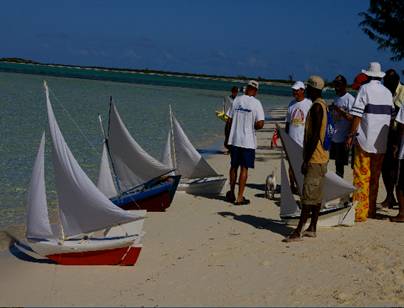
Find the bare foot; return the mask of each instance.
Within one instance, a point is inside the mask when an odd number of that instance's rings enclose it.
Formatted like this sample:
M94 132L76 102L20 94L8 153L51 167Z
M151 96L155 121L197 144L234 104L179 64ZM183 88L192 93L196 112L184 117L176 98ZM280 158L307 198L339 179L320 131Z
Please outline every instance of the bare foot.
M402 215L396 215L398 216L394 216L389 218L391 222L403 223L404 221L404 216Z
M303 240L300 234L295 232L291 234L283 239L282 242L294 242L301 241Z

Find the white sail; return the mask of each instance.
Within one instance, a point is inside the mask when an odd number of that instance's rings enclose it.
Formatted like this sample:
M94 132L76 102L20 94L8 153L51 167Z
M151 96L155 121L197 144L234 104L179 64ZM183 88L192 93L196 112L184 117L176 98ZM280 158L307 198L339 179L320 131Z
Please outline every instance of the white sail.
M295 177L300 193L302 193L303 183L304 177L301 171L301 166L303 162L303 151L302 147L295 142L285 131L283 128L278 128L281 137L282 143ZM325 176L324 184L323 189L323 202L327 202L347 195L352 192L356 189L353 185L337 175L332 172L327 172Z
M110 112L109 133L109 146L110 152L114 165L114 169L119 178L122 190L127 190L161 175L168 173L171 169L167 166L164 165L151 156L144 150L140 146L132 137L124 124L114 104L113 104Z
M173 169L175 168L174 163L172 149L172 135L170 130L167 137L167 139L166 144L162 155L162 159L161 160L163 164L167 166L171 169Z
M175 166L177 174L181 174L185 178L196 178L218 176L216 172L208 163L198 152L194 147L186 135L181 126L173 114L171 114L172 119L173 143L174 147L173 151L175 155Z
M47 239L55 238L51 228L48 215L44 171L44 157L45 137L45 133L43 133L38 151L34 165L27 197L27 225L26 238Z
M281 199L280 212L280 216L286 216L295 214L299 212L300 211L298 206L293 196L290 186L287 173L286 170L284 159L282 157L281 162Z
M49 91L45 82L45 88L48 114L49 126L53 144L53 162L55 175L56 189L58 194L60 218L65 236L71 236L95 231L144 218L121 209L115 205L98 189L81 168L68 147L62 135L54 114L49 97Z
M110 167L107 148L105 143L104 141L103 147L98 178L97 185L98 189L102 192L109 198L111 198L117 196L118 194L114 184Z

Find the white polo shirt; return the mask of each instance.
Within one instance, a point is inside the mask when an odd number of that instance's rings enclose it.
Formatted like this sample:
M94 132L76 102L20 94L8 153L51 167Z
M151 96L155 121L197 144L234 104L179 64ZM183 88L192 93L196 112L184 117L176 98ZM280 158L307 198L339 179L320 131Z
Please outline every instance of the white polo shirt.
M349 114L362 118L358 131L357 141L361 147L365 152L382 154L386 152L387 141L390 123L393 112L394 114L393 98L391 92L377 80L371 80L369 83L362 85L351 109Z
M396 122L400 123L404 125L404 105L402 105L399 110L396 117ZM399 152L399 156L397 157L401 160L404 160L404 136L401 136L401 144Z
M331 140L336 143L340 143L344 142L349 132L351 124L348 120L338 113L339 112L334 111L333 116L335 127L335 132ZM343 96L335 98L334 105L346 112L349 112L351 109L355 100L355 98L349 93L345 93Z
M228 143L227 144L244 148L256 149L257 146L255 130L254 126L257 121L263 121L265 118L263 108L260 101L252 96L242 95L236 97L228 111L227 115L232 119L232 123Z
M312 105L312 101L310 99L304 98L302 101L298 102L295 100L291 101L288 107L286 119L286 123L289 123L289 129L288 133L291 138L303 148L304 135L305 125L307 115Z

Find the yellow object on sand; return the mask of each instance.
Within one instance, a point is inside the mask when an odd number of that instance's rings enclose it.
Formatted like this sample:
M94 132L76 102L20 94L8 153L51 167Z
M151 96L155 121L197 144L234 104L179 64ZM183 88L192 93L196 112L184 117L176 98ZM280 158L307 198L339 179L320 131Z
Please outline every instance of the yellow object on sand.
M216 116L223 121L226 122L229 117L228 117L224 111L216 111Z

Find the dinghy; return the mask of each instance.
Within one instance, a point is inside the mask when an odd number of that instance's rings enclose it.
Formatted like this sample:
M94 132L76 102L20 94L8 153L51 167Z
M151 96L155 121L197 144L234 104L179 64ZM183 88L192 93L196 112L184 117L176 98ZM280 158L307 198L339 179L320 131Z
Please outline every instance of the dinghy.
M170 175L171 169L155 159L146 152L134 139L129 132L122 120L115 105L111 101L110 106L108 132L107 136L101 126L104 136L104 143L98 179L97 187L116 205L126 210L135 209L144 209L148 211L165 211L170 205L174 197L180 179L180 175Z
M337 175L333 172L327 172L325 176L322 207L318 221L318 226L327 227L341 225L354 225L355 204L349 201L349 194L356 190L353 185ZM282 157L281 162L281 195L280 218L288 224L297 225L300 217L300 208L295 200L291 190L288 176L286 170L284 159ZM303 162L303 149L286 133L284 129L277 126L286 156L294 174L300 195L302 194L303 184L304 177L300 170Z
M174 173L182 176L178 189L194 195L216 195L220 194L227 179L223 175L219 175L209 164L194 147L188 138L177 119L175 117L170 107L170 131L169 129L166 145L163 154L162 162L171 169L175 169Z
M145 212L137 213L125 211L117 207L98 189L81 168L66 143L56 120L51 104L47 85L44 83L45 88L49 127L52 143L52 157L58 201L58 223L51 225L48 214L45 184L44 165L45 134L43 133L35 163L28 192L26 244L27 249L43 257L50 259L59 264L68 265L134 265L142 247L141 240L143 235L141 231Z

